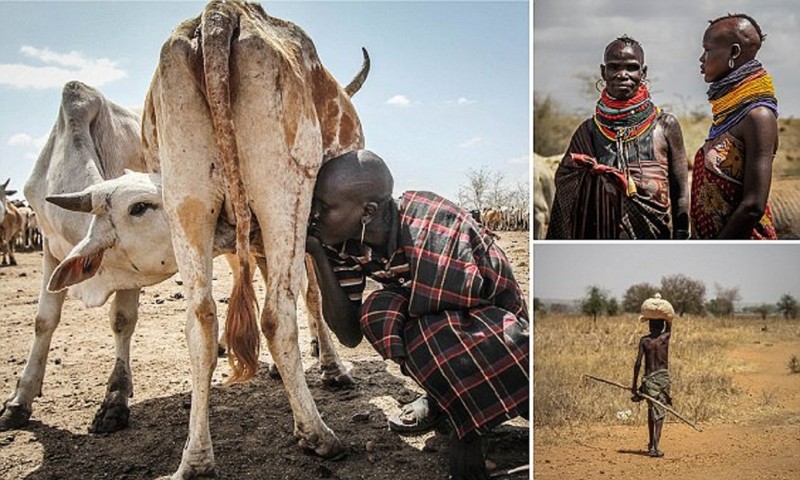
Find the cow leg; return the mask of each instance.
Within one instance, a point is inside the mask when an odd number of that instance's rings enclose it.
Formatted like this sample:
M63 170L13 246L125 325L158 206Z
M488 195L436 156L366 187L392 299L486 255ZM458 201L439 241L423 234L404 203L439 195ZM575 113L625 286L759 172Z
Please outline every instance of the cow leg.
M40 396L52 336L59 323L66 291L54 293L48 292L46 286L52 273L59 263L50 253L46 237L44 243L44 249L41 287L35 322L35 336L27 362L12 395L6 400L0 413L0 431L23 427L28 423L32 410L33 397Z
M172 479L185 479L212 474L214 470L214 457L209 424L209 405L212 374L217 364L218 347L217 340L218 329L215 303L212 296L212 253L214 222L192 212L192 208L186 208L193 200L185 202L174 214L178 219L173 225L173 244L180 273L183 280L187 306L187 317L185 330L191 365L192 389L188 439L184 447L181 463ZM171 188L172 192L188 191L188 187L177 189ZM204 212L218 211L216 207L208 206Z
M293 413L295 426L294 433L301 447L310 450L323 457L330 458L340 456L344 451L344 447L329 427L322 421L304 377L298 342L298 331L296 313L296 298L293 292L300 292L299 278L302 273L302 262L296 262L290 266L286 255L272 255L267 250L267 259L258 263L267 286L265 304L262 314L261 325L272 357L283 381ZM304 253L295 249L294 258L302 258Z
M12 240L8 242L9 265L14 266L18 265L17 264L14 254L15 247L15 243L16 243L15 239L12 239Z
M354 385L354 381L345 366L341 363L329 330L323 319L319 287L311 257L306 254L305 261L307 276L305 292L305 301L310 332L315 332L318 348L320 369L323 385L334 388L350 387Z
M133 396L133 390L132 373L130 365L130 342L138 319L138 305L140 290L136 288L116 292L109 314L110 323L115 337L116 357L115 364L108 382L105 398L92 423L91 432L96 433L110 433L127 427L129 418L128 399Z

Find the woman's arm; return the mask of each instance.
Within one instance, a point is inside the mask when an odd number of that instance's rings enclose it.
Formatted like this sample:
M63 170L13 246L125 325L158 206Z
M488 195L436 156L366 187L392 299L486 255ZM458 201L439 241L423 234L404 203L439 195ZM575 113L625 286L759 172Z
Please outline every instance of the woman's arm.
M359 323L357 303L350 300L340 284L330 264L324 248L318 239L309 235L306 241L306 250L313 259L322 297L322 310L326 322L342 344L348 347L355 347L360 343L363 336Z
M689 234L689 199L688 176L688 161L680 124L672 114L665 114L663 118L668 149L669 186L673 235L673 239L687 239Z
M750 238L752 230L762 217L765 210L771 183L773 158L777 149L777 121L772 111L765 107L756 107L747 114L732 133L743 140L745 146L743 195L742 200L721 232L719 238L724 239L746 239Z

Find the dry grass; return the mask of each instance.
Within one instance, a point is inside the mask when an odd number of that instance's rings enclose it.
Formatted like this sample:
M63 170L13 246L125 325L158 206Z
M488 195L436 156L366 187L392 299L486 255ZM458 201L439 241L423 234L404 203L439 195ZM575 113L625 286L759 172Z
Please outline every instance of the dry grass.
M647 415L646 402L631 403L630 392L582 378L585 372L630 386L639 338L647 332L647 327L628 316L598 319L595 325L590 317L548 315L536 317L534 322L534 426L554 429L589 424L613 425L645 423ZM670 370L674 407L690 420L702 422L735 420L743 413L736 410L737 400L741 393L733 385L730 374L736 367L726 355L734 346L773 342L800 335L800 322L780 319L770 320L769 331L761 331L762 324L751 319L686 317L676 319L670 346ZM774 404L774 392L765 392L761 404Z
M796 355L792 355L792 356L787 364L788 370L789 368L790 373L795 374L800 374L800 359Z

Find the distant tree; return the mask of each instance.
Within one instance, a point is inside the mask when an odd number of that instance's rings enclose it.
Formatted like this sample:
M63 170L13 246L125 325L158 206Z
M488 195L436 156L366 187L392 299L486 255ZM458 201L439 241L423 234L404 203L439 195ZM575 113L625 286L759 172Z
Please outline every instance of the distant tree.
M718 299L715 298L710 300L705 304L705 308L708 313L715 317L719 317L722 316L721 309Z
M650 298L659 291L657 287L645 282L643 283L635 284L628 288L624 294L622 303L623 311L633 313L639 312L642 304L646 299Z
M716 296L716 304L715 308L717 312L718 316L732 316L734 312L734 304L741 299L739 287L735 287L725 288L718 284L715 284Z
M783 316L786 319L794 319L797 317L799 308L797 300L790 294L784 294L776 305L778 310Z
M592 316L595 323L598 316L606 312L608 304L608 295L606 291L597 286L591 286L587 288L587 295L584 299L581 305L581 309L584 314Z
M705 285L700 281L694 280L682 274L676 274L674 275L662 277L660 293L664 299L669 301L673 306L678 315L682 317L685 313L694 314L698 314L702 313L705 301Z
M767 316L771 314L775 310L775 306L771 304L760 304L760 305L753 307L752 311L760 315L762 320L765 320Z
M543 305L540 298L538 297L534 297L533 302L533 312L537 312L543 309Z
M607 312L609 316L617 316L619 313L619 308L620 310L619 304L616 298L614 297L610 297L612 298L608 299L607 306Z
M458 192L459 202L464 208L471 209L481 209L495 205L492 203L498 195L498 190L502 190L502 184L504 177L502 172L492 171L487 166L482 166L478 169L468 169L466 174L467 178L466 183L461 185Z
M544 156L563 154L567 147L573 133L581 123L581 118L567 112L558 102L548 95L541 95L534 93L533 126L533 142L534 152Z

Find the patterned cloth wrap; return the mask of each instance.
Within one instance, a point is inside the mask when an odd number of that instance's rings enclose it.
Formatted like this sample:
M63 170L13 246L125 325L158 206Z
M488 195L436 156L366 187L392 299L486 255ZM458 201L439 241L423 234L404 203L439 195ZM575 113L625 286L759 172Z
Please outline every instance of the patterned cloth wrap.
M643 377L639 391L653 398L666 405L672 405L670 394L670 377L667 369L659 369ZM663 419L666 415L666 409L648 400L648 411L654 420L658 420Z
M547 239L668 239L672 238L671 217L671 203L669 183L669 167L667 159L659 160L655 153L653 142L655 122L631 141L621 143L610 139L602 132L594 119L587 119L575 132L555 175L556 193L547 234ZM635 193L628 195L630 182L636 184Z
M405 373L414 378L448 415L459 438L471 432L484 433L503 421L520 415L527 416L530 381L528 312L525 301L505 255L495 243L493 235L474 220L470 214L443 198L428 192L405 192L400 201L396 248L391 248L388 256L358 254L333 248L327 251L340 283L353 301L359 302L364 289L363 278L367 274L385 286L366 297L360 309L360 323L365 336L382 357L398 362Z
M694 161L691 200L692 237L699 239L716 239L742 200L744 193L745 148L742 141L730 134L729 130L744 118L746 114L754 108L761 106L768 108L778 117L777 102L771 78L757 60L751 60L721 80L712 84L708 92L714 117L708 139L698 151ZM767 203L764 215L751 232L750 239L778 239L770 207Z

